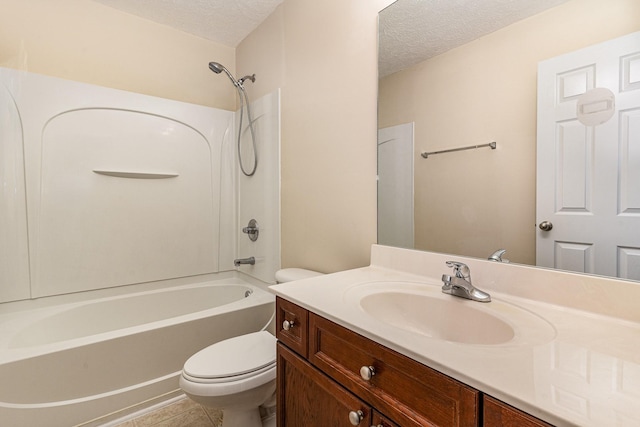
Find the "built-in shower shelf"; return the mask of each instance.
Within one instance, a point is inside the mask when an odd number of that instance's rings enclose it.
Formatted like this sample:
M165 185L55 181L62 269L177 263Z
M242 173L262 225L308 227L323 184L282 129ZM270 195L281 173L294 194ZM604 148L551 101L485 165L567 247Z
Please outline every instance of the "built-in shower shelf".
M110 170L102 170L94 169L93 172L97 174L109 176L114 177L124 178L141 179L162 179L178 177L180 175L176 173L167 173L145 172L120 171Z

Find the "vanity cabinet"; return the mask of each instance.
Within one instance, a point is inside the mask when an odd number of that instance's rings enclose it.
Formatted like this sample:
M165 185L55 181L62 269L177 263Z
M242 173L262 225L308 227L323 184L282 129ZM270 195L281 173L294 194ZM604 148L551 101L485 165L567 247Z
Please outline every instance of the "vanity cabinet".
M276 315L278 327L278 427L316 426L348 426L352 425L394 427L443 426L478 427L479 392L379 344L278 297ZM294 329L302 329L306 324L307 332Z
M313 427L317 426L412 427L424 426L441 427L477 427L481 425L493 427L550 427L547 424L384 346L277 296L276 303L277 339L277 427Z

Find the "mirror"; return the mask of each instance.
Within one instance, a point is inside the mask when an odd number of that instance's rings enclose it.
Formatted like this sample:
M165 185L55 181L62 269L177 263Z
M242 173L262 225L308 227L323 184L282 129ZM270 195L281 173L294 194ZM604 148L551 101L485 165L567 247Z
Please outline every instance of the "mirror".
M412 230L413 242L391 244L430 251L485 258L500 248L508 250L504 257L512 262L532 265L536 264L536 191L537 69L539 62L640 30L639 8L635 0L574 0L483 2L481 7L473 1L462 2L399 0L380 13L380 34L378 126L380 130L407 124L413 128L413 157L401 169L411 168L413 172L412 204L413 222L408 228ZM487 144L496 141L496 149L482 148L422 157L420 153ZM382 199L378 206L389 206ZM393 231L385 234L401 235Z

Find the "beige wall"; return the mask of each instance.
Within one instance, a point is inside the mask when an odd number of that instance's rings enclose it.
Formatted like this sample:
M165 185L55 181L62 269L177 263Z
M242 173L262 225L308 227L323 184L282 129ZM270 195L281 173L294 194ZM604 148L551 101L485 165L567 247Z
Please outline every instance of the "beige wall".
M214 60L225 64L232 72L235 67L235 50L116 10L89 0L0 0L0 66L131 91L230 110L235 110L235 90L226 77L214 75L208 68L208 62Z
M275 13L237 48L237 66L239 74L256 73L258 79L250 94L257 96L278 87L282 88L282 181L282 265L301 267L330 272L367 265L371 243L376 243L376 147L377 39L377 13L389 0L370 1L366 0L285 0Z
M636 0L574 0L566 4L506 28L382 80L380 84L379 126L383 127L415 121L415 195L416 247L433 251L484 257L500 247L508 249L507 259L535 265L535 199L537 62L593 44L640 30L640 3ZM498 144L497 150L481 149L421 158L419 152L486 143L496 140Z

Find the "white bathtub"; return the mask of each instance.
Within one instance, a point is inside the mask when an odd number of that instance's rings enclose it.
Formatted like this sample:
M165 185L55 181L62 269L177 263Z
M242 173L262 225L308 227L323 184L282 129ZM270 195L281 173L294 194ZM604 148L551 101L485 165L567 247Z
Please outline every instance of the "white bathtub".
M0 317L0 426L28 426L67 427L80 424L97 425L177 394L179 373L186 359L199 350L222 339L266 328L274 314L274 297L260 288L249 284L230 284L208 282L92 300L14 313Z

